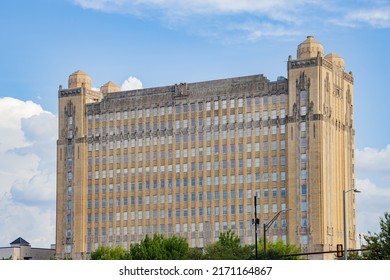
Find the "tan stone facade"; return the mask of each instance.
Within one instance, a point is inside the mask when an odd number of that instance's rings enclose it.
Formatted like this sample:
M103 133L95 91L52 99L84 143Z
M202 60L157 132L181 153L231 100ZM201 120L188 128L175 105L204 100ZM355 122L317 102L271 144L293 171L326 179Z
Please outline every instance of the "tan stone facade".
M267 238L272 241L280 240L302 246L304 251L332 250L343 240L342 191L354 185L353 156L354 142L353 117L353 77L344 72L343 60L334 54L323 57L323 47L309 36L298 48L298 58L288 60L288 79L280 78L276 81L270 81L262 75L258 75L121 92L118 86L109 81L98 92L92 90L91 78L80 70L69 76L68 89L59 88L59 129L57 175L57 253L59 257L87 258L88 254L100 245L129 247L131 243L140 241L148 234L163 233L167 236L177 235L185 237L191 246L203 247L217 240L220 232L230 229L234 230L244 243L254 243L254 196L257 197L257 212L261 225L269 221L282 210L292 209L282 213L267 232ZM349 245L355 248L355 209L354 196L351 192L348 196ZM259 237L263 229L259 226Z

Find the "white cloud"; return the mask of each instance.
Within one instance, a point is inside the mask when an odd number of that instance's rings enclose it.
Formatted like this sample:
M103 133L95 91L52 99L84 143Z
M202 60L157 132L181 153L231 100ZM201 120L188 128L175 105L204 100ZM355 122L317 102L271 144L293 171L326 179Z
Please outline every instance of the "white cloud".
M0 197L0 218L1 222L0 227L0 246L10 246L8 244L20 236L30 243L32 247L38 247L49 248L50 244L54 243L55 223L55 212L51 209L46 209L41 207L31 206L27 206L23 204L17 203L8 195L4 195L3 197Z
M21 130L21 124L20 120L23 118L27 118L32 116L38 114L43 111L41 107L33 102L29 101L24 102L13 98L5 97L0 99L0 112L1 116L0 123L0 135L2 135L0 145L0 151L4 152L10 148L21 147L28 145L25 141L23 133Z
M379 218L384 216L384 212L390 212L390 188L383 188L376 186L370 179L367 178L363 179L356 179L356 188L362 192L356 195L357 217L357 223L358 233L367 234L369 230L372 233L380 231L379 222Z
M343 20L349 23L365 23L370 25L374 27L383 28L389 28L390 26L390 7L379 7L381 8L368 9L364 9L352 11L348 13L347 14Z
M268 22L264 22L260 23L255 21L251 21L249 22L229 25L228 29L232 30L241 31L245 34L246 38L251 41L255 41L263 37L290 37L294 35L300 35L301 32L293 31L287 28L280 24L273 24Z
M302 26L307 20L311 22L318 9L322 9L322 2L318 0L300 0L296 1L282 0L210 0L183 1L179 0L140 0L136 1L126 0L74 0L74 3L85 9L91 9L109 13L131 14L143 18L160 21L171 28L183 28L189 33L212 38L223 43L231 43L245 41L256 41L266 37L274 37L289 38L301 35Z
M364 171L383 171L390 172L390 145L388 145L383 149L379 149L375 148L367 147L362 150L357 149L355 155L356 153L356 166L357 170Z
M142 82L138 79L134 77L130 76L127 80L124 81L121 87L121 90L131 90L142 89L143 87Z
M370 25L376 28L390 28L390 6L384 1L365 1L346 5L342 0L333 0L327 4L319 0L299 0L295 1L283 0L195 0L191 1L173 0L73 0L75 4L87 9L92 9L110 13L130 14L146 18L161 20L170 27L184 28L191 33L195 32L204 36L220 38L227 36L229 41L232 37L241 40L258 40L264 37L294 37L304 30L312 29L316 26L330 25L343 26L351 28L361 25ZM232 34L231 24L237 25L236 32ZM247 18L251 18L253 21L248 28Z
M47 247L54 242L55 208L55 198L56 182L55 177L56 159L57 118L52 114L43 110L41 106L31 101L23 101L8 97L0 98L0 159L0 215L0 246L6 246L16 238L20 236L24 238L34 246L43 246Z
M115 11L117 12L125 10L129 12L134 9L149 8L157 8L168 11L175 14L211 13L238 13L245 12L250 13L263 12L267 12L286 9L305 4L312 4L316 2L312 0L302 0L293 2L286 0L265 0L261 1L255 0L243 0L239 1L233 0L195 0L191 1L171 0L140 0L136 1L128 0L74 0L74 2L84 8L93 9L110 12Z
M356 149L355 157L356 163L356 188L362 192L356 196L357 204L357 226L360 233L367 234L369 230L371 233L380 231L379 224L379 217L383 217L384 212L390 212L390 188L388 184L390 181L389 172L390 174L390 145L388 145L382 149L368 147L361 149L363 150Z

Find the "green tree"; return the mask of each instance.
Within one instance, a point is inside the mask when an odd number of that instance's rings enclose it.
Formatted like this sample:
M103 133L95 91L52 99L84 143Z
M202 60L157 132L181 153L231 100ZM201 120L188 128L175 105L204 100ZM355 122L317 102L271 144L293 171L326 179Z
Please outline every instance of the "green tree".
M359 253L357 252L349 252L348 255L348 260L363 260L367 258L363 255L359 255ZM341 260L345 260L344 259L343 257L339 257L339 259L336 255L335 258L336 259Z
M121 247L109 248L111 247L99 247L97 250L91 253L91 259L94 260L130 260L131 256L129 251Z
M364 238L367 243L366 247L369 251L363 254L364 258L374 260L390 260L390 214L387 212L384 213L384 218L380 217L380 226L381 232L372 234L369 232Z
M217 260L246 260L253 259L254 253L254 247L249 245L242 246L240 243L240 239L233 231L229 230L220 234L218 242L213 243L205 248L204 259Z
M203 250L200 248L194 248L190 247L188 252L187 259L190 260L200 260L204 259L204 257Z
M174 236L170 238L165 238L164 235L155 233L151 239L148 235L138 244L132 244L130 248L130 254L133 260L180 260L187 259L188 254L189 250L189 246L186 240L180 237Z
M258 242L259 245L258 250L259 250L258 255L258 259L279 260L285 260L289 259L290 260L301 259L301 257L299 256L288 256L288 255L301 253L301 249L298 247L294 245L290 244L284 244L284 242L279 240L275 243L269 242L267 242L267 249L265 253L264 250L263 239L260 238Z

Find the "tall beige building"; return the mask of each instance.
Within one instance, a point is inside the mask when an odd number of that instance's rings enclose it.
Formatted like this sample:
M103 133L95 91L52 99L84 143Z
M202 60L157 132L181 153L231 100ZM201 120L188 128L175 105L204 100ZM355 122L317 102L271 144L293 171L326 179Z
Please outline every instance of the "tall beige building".
M217 240L220 232L233 229L244 243L254 243L254 226L252 222L256 210L260 222L258 237L263 233L263 226L280 214L267 232L267 239L271 241L279 240L301 246L304 252L335 250L338 243L343 243L343 190L350 190L354 184L353 76L345 72L343 59L333 53L324 56L323 46L310 35L298 46L297 57L288 59L288 79L281 77L272 82L262 75L257 75L194 83L182 83L170 86L124 91L110 81L97 90L92 88L91 78L84 72L78 71L70 75L67 89L59 87L59 136L57 148L57 216L56 239L57 257L87 258L89 253L100 245L129 247L131 243L138 242L147 235L157 232L170 236L177 235L186 238L191 246L203 247ZM348 243L350 248L356 248L355 200L353 192L348 192L347 199ZM311 258L333 258L333 255L318 255ZM258 205L254 210L254 196Z

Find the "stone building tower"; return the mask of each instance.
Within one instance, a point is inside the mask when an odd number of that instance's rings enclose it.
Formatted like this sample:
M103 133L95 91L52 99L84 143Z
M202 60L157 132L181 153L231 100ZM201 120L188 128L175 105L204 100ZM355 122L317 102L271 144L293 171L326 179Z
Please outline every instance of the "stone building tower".
M343 244L343 190L347 191L354 188L354 139L353 116L353 78L352 73L346 73L344 69L344 60L334 53L324 56L323 46L310 35L306 40L299 45L297 51L297 60L289 57L288 66L289 95L288 122L288 193L291 206L296 206L289 214L289 239L291 243L301 244L304 250L310 252L336 250L336 244ZM349 191L347 198L348 243L353 249L356 245L355 194Z
M86 216L87 190L85 187L87 184L87 167L86 163L87 153L86 147L85 106L87 104L101 100L101 93L91 90L92 79L84 72L79 70L69 76L68 85L68 89L63 90L61 85L59 91L59 131L57 145L57 203L56 214L57 218L56 235L56 247L57 257L63 258L65 252L85 252L86 248L85 244L82 240L86 232ZM80 253L71 256L77 259L86 258Z

